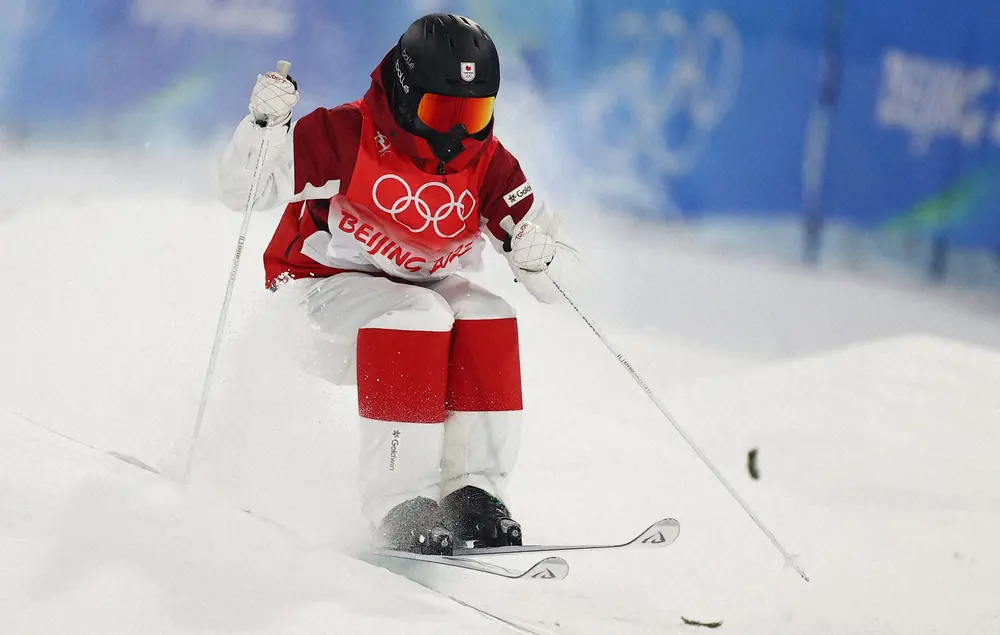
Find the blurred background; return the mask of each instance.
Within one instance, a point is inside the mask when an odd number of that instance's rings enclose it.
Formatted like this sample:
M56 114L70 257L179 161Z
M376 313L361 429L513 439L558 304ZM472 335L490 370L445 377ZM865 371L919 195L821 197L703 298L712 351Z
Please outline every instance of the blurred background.
M376 65L414 18L431 11L458 11L482 23L498 43L504 72L495 128L585 256L573 296L815 578L810 586L800 582L589 329L566 304L538 305L512 277L501 257L486 249L486 269L471 276L517 308L526 417L519 463L507 500L537 542L615 541L663 514L682 519L684 535L658 568L636 559L574 556L574 572L557 590L467 585L460 590L490 595L483 608L561 633L674 633L686 617L725 620L727 633L886 635L1000 633L996 576L1000 566L1000 143L1000 23L992 0L0 0L0 611L3 633L78 633L207 633L386 632L388 611L406 632L442 633L429 603L396 602L389 579L296 547L285 533L265 541L246 515L227 516L223 507L246 509L291 529L311 545L361 546L369 538L356 501L357 394L314 375L327 350L293 295L266 291L261 257L282 210L261 211L250 222L199 442L189 496L115 461L102 462L78 444L133 455L149 465L168 466L191 439L242 216L218 203L213 179L216 158L246 111L256 76L289 59L303 98L294 115L360 98Z
M799 0L793 3L777 0L351 0L0 0L0 151L5 157L58 156L58 170L74 170L65 152L117 153L122 180L136 161L189 152L211 158L244 113L256 73L271 69L278 58L290 59L304 99L296 114L358 98L365 91L370 71L413 18L431 11L456 11L478 20L498 41L506 74L498 112L500 135L518 139L515 150L547 185L598 207L649 222L671 224L693 241L815 267L833 267L965 288L1000 290L1000 39L990 0ZM210 160L186 161L188 175L176 182L194 187ZM24 198L9 169L3 199Z

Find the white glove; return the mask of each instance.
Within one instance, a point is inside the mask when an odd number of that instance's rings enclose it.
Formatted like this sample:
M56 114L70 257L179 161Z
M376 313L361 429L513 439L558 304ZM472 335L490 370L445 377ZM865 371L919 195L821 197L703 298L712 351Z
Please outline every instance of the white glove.
M579 262L579 251L569 240L559 234L555 220L546 228L526 218L515 225L509 217L500 223L510 236L510 251L505 254L516 277L535 298L544 303L554 303L562 296L552 283L552 279L561 286L567 285L571 280L572 274Z
M288 124L291 119L292 108L298 103L300 97L294 80L279 73L273 71L263 75L259 75L250 100L249 109L252 116L259 126L263 121L267 127L276 127Z
M523 271L534 273L545 271L554 259L557 249L557 242L542 227L531 221L523 220L509 230L511 251L509 257L512 265Z

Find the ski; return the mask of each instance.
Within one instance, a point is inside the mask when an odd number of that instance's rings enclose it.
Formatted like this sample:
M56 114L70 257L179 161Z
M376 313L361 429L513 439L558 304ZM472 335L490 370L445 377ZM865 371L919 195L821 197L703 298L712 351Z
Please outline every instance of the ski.
M470 548L456 547L453 555L462 557L469 556L518 554L538 552L582 551L633 548L646 549L664 547L671 544L679 537L680 525L676 519L666 518L655 523L631 540L620 544L538 545L509 546L503 547Z
M454 567L498 576L509 579L561 580L568 576L569 566L564 559L557 557L550 557L542 559L526 570L520 571L497 565L453 556L434 556L380 549L368 552L367 562L382 567L385 559L405 560ZM159 470L130 455L109 450L106 455L157 475L164 476ZM274 526L282 530L289 531L284 526L256 514L248 509L241 510L258 520Z
M426 555L383 549L376 549L367 553L365 559L371 563L382 567L394 560L452 567L518 580L563 580L568 574L570 565L561 557L548 557L540 560L526 570L517 570L464 557Z

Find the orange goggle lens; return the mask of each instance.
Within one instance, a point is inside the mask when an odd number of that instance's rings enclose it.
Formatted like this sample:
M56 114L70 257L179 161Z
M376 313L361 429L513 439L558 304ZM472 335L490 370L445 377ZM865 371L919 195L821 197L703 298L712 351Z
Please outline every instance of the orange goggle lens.
M477 98L447 96L429 93L423 95L419 103L417 113L419 120L432 129L439 132L449 132L455 125L463 124L469 134L475 134L483 130L489 123L493 116L495 97Z

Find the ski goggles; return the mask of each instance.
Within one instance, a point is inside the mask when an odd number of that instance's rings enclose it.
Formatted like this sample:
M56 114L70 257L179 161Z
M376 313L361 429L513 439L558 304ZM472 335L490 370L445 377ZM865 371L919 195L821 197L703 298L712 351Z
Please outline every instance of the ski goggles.
M417 117L425 125L438 132L447 133L455 126L461 124L465 126L468 134L473 135L480 132L487 127L493 117L495 97L476 98L472 97L456 97L430 93L426 93L422 96L417 109Z

